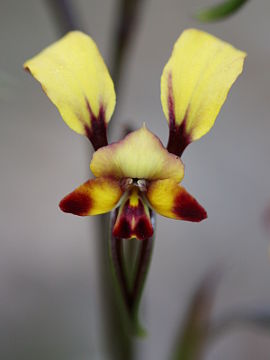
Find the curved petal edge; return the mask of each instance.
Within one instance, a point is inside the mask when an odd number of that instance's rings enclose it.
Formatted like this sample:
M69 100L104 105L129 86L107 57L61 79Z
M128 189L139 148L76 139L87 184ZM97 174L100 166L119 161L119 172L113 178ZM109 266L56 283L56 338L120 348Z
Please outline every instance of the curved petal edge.
M199 222L207 218L207 214L204 208L198 203L196 199L189 194L185 189L174 181L169 179L170 180L160 180L150 183L146 196L152 208L158 213L163 216L175 219L184 220L194 222Z
M118 181L110 178L101 178L89 180L80 186L62 199L59 205L60 209L64 212L71 213L75 215L82 216L95 215L105 213L110 211L116 206L119 201L121 197L123 192L120 185Z

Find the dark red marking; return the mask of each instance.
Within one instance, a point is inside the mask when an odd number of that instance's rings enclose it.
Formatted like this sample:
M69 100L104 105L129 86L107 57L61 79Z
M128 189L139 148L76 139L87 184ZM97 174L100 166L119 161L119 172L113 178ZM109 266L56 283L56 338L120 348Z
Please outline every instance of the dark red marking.
M91 198L87 195L83 193L81 193L75 190L75 191L69 194L61 200L59 206L62 211L67 213L71 213L75 215L82 216L87 216L89 213L90 207L91 209L92 202Z
M31 72L28 66L25 66L24 69L27 73L31 74Z
M130 281L130 276L129 269L130 263L126 261L125 250L124 248L125 240L120 238L115 237L111 235L109 243L112 263L115 273L128 313L132 320L137 317L138 307L147 273L150 264L154 241L153 237L145 239L138 244L138 248L136 265L136 269L134 271L133 281ZM112 211L110 228L113 228L118 215L118 209ZM155 226L155 221L150 209L150 216L153 228Z
M90 119L91 127L85 126L85 130L88 138L91 142L95 150L99 149L101 147L108 145L107 136L107 126L105 120L105 110L103 105L101 103L99 113L97 117L93 114L91 107L87 99L88 98L85 98L87 109L88 110Z
M173 211L177 216L184 220L195 222L199 222L207 218L207 213L203 207L187 192L184 189L176 196L174 204Z
M124 205L122 211L118 213L117 219L113 229L113 235L118 238L127 239L134 237L139 238L137 239L143 240L149 238L153 235L153 227L150 219L145 212L145 208L140 198L137 207L131 206L128 199ZM135 222L132 225L132 219Z
M145 239L138 244L137 263L136 269L134 273L134 281L130 282L130 278L129 273L127 270L129 265L126 261L125 255L124 246L125 239L118 238L111 235L109 243L111 255L112 262L119 285L122 292L123 299L127 308L129 314L132 318L137 315L138 305L138 301L140 300L142 289L144 285L147 272L149 268L154 241L153 237ZM116 217L118 210L113 212L111 219L111 227L114 227ZM154 221L153 224L154 227Z
M185 149L191 142L190 136L186 133L186 121L188 109L183 120L180 126L176 124L175 117L174 101L173 97L172 80L172 75L173 74L169 73L168 78L168 100L169 122L169 129L170 129L168 142L167 146L167 150L172 153L180 157Z

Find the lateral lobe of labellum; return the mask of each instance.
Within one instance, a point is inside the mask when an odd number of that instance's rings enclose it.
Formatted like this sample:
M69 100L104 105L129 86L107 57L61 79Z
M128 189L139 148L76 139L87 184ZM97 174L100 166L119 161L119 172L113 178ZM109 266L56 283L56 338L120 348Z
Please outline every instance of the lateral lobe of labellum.
M131 204L129 198L125 203L118 211L117 218L113 230L113 236L124 239L128 239L134 237L140 240L144 240L151 237L153 234L153 229L150 218L149 214L146 213L146 209L140 197L138 203L134 206Z
M176 125L175 112L174 101L173 96L172 79L172 75L170 72L168 75L168 100L169 122L169 137L167 146L167 150L172 153L180 157L185 149L190 143L191 141L190 137L187 133L186 128L186 121L188 113L188 108L184 118L180 125Z
M90 126L86 125L85 126L85 131L88 138L91 142L95 150L97 150L101 147L108 145L107 136L107 126L105 120L105 109L103 105L101 103L98 116L95 116L92 111L91 107L87 99L85 97L86 105L89 114Z

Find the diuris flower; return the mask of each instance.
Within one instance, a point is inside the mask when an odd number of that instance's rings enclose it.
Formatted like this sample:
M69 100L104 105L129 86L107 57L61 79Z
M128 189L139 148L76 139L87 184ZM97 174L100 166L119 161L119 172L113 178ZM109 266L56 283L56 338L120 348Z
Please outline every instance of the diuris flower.
M172 54L163 71L161 79L161 101L164 113L169 125L170 132L167 150L158 138L144 126L140 129L129 134L121 141L108 145L106 129L115 107L115 95L113 83L106 66L94 42L89 36L77 31L70 33L32 59L26 62L25 67L41 84L45 92L58 109L64 120L73 130L88 137L96 151L90 165L91 170L96 178L89 180L64 198L60 203L60 207L63 211L82 216L101 214L116 209L116 218L113 229L113 235L118 238L128 239L134 237L142 240L151 237L153 233L151 214L153 210L162 215L171 218L199 222L207 217L206 210L179 184L184 176L184 167L180 157L187 145L207 133L213 125L230 88L242 70L245 54L226 43L206 33L193 29L183 32L175 44Z
M149 206L161 214L173 218L195 221L199 221L206 217L204 209L178 184L184 176L184 169L181 160L175 155L171 154L164 148L159 139L144 126L139 130L132 132L119 142L98 149L94 154L90 167L96 179L88 181L62 200L59 207L64 211L79 215L92 215L110 211L118 204L119 208L113 231L113 235L120 238L128 238L135 237L141 239L149 238L153 232L149 210Z

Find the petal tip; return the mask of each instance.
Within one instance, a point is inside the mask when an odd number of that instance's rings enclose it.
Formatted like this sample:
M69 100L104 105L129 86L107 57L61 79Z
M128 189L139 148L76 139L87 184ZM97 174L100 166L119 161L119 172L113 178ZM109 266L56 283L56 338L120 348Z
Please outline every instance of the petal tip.
M71 213L75 215L82 216L87 216L91 207L91 199L87 196L83 194L72 193L70 194L69 194L60 201L59 206L59 207L63 212L67 213Z
M28 65L28 62L26 62L23 64L23 68L27 73L31 73Z
M179 193L175 200L175 205L173 211L177 216L184 220L194 222L200 222L208 217L206 210L198 203L196 199L191 196L190 195L190 194L185 191Z
M200 211L198 213L199 215L196 220L192 220L195 222L200 222L207 219L208 217L207 211L200 205Z

